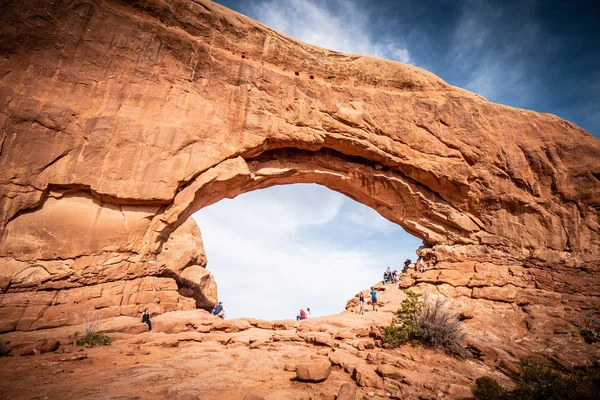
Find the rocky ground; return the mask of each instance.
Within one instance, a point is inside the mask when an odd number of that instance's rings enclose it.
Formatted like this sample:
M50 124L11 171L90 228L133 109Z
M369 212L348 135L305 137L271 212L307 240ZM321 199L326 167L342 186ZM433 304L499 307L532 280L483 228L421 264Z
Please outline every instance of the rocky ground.
M27 332L10 332L0 337L13 351L0 362L0 398L7 399L83 399L128 399L151 398L188 399L241 399L251 394L268 400L331 399L337 395L344 382L356 388L356 399L415 399L436 398L455 399L469 396L471 386L478 377L489 374L502 382L509 383L504 374L515 368L516 355L487 344L483 332L477 329L478 315L464 311L464 324L469 335L466 343L475 357L464 360L456 359L436 350L406 345L394 351L381 348L380 335L405 295L395 284L378 287L381 308L375 313L369 305L364 315L358 315L351 299L348 311L336 315L299 321L266 321L250 319L222 320L202 310L170 312L154 317L152 334L138 318L121 316L102 321L99 330L114 339L110 346L84 349L74 345L70 336L85 329L83 325ZM326 378L323 382L309 382L298 379L304 367L304 379L320 380ZM460 311L459 302L454 302L455 307Z

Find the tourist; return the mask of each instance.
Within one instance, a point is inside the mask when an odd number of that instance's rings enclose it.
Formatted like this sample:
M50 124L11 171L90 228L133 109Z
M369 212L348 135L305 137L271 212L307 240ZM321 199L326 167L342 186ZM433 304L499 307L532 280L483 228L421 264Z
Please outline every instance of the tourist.
M420 272L425 272L426 268L426 266L424 262L422 257L420 257L417 262L417 270Z
M143 313L141 322L147 324L149 328L149 332L152 332L152 326L150 318L150 315L147 308L146 308Z
M392 271L392 281L393 283L397 283L399 279L398 275L398 271L397 270L393 270L395 271Z
M300 309L300 311L299 316L298 314L296 318L298 322L298 320L303 320L307 318L306 313L303 309Z
M411 260L407 258L404 262L404 267L402 273L406 272L406 271L409 267L412 262Z
M214 307L211 314L219 317L223 319L225 318L225 312L223 307L222 302L218 302L218 304Z
M390 267L388 267L384 273L383 276L383 283L385 284L391 281L392 281L392 273L390 269Z
M377 294L373 287L371 287L371 292L370 292L373 309L373 311L378 311L376 310L377 298L376 296Z
M307 308L306 311L306 318L308 318L311 314L311 312L310 308Z
M364 296L362 292L360 293L359 294L359 313L360 315L364 315Z

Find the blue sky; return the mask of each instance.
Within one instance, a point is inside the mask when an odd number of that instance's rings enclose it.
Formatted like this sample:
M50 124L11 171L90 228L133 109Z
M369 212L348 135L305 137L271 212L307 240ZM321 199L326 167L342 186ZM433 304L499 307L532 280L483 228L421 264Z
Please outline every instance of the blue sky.
M595 136L600 136L600 12L594 1L580 0L575 1L525 0L512 1L458 0L375 1L371 0L220 0L222 4L299 40L338 51L375 56L412 64L433 72L449 83L475 92L494 102L554 114L577 124ZM201 228L210 269L216 277L220 293L230 317L246 316L269 319L294 318L300 308L309 307L318 316L341 311L347 299L378 280L387 265L398 269L405 257L415 258L414 250L422 243L366 207L328 189L315 185L287 185L248 193L231 200L224 200L194 214Z

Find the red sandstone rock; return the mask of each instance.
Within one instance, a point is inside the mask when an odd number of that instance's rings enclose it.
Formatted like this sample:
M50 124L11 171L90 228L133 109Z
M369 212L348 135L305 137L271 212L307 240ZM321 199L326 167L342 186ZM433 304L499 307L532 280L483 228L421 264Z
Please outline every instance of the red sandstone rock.
M517 339L535 348L549 341L558 349L568 348L573 362L589 361L590 349L583 346L569 322L600 306L600 279L596 271L600 247L599 206L600 142L575 125L554 116L499 105L448 84L432 74L409 65L367 57L342 54L297 42L231 11L204 0L144 1L143 5L109 0L93 5L80 3L77 12L61 3L7 1L0 16L0 77L0 148L0 332L36 330L80 323L88 311L101 317L136 316L147 306L154 314L211 305L216 299L212 278L201 269L206 264L199 231L188 219L194 211L227 197L276 184L315 182L353 197L425 241L419 253L428 265L424 273L408 270L400 286L432 291L468 304L478 316L468 323L497 341L514 346ZM381 293L383 308L397 306L391 286ZM299 325L280 321L271 327L294 330Z
M356 382L358 386L362 387L383 388L383 384L382 380L375 372L370 369L363 367L358 366L353 369L352 373L352 377Z
M343 383L340 387L339 391L335 399L336 400L355 400L356 398L356 386L350 383Z
M469 310L464 310L466 311L462 311L459 315L459 319L462 320L466 320L474 318L474 316L475 316L473 312Z
M264 398L260 396L250 394L243 397L243 400L264 400Z
M399 370L399 369L393 366L385 364L382 364L377 367L376 372L382 377L400 381L404 379L405 376Z
M327 360L323 360L321 361L314 361L303 363L296 365L295 371L297 376L300 381L313 382L321 382L327 379L331 371L331 363Z

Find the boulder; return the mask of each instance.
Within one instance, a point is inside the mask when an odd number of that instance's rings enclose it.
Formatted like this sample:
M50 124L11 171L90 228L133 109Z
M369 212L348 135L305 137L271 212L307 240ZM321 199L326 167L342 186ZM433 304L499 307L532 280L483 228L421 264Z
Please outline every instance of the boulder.
M474 318L475 315L473 311L469 310L464 310L466 311L462 311L459 315L459 320L461 320L461 321L470 319Z
M355 400L356 398L356 393L357 389L355 385L351 383L346 382L341 385L335 400Z
M320 361L313 361L301 363L296 365L295 369L297 377L300 381L309 382L321 382L327 379L331 371L331 363L327 360L322 360Z
M59 347L60 345L60 341L56 339L45 339L41 344L39 348L40 353L42 354L56 351Z
M384 387L382 379L372 370L368 368L360 366L356 366L352 371L351 375L352 379L356 382L358 386L363 387L383 388Z

